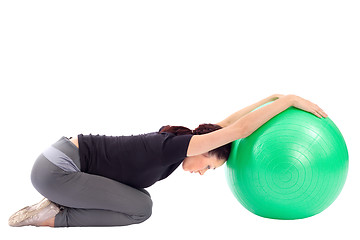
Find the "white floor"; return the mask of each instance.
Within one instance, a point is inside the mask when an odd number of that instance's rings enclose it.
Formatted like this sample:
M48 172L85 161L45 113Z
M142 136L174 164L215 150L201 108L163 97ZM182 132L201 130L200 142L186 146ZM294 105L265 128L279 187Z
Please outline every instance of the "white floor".
M360 214L358 191L360 182L358 105L360 40L360 4L356 1L321 1L317 0L291 1L125 1L36 1L0 1L0 125L1 167L0 181L2 189L0 219L1 234L12 239L71 239L75 237L87 239L115 238L120 239L154 238L159 239L242 239L360 239L358 218ZM33 162L40 152L63 135L73 136L79 133L89 134L126 135L154 131L167 124L196 127L198 123L219 121L234 112L274 93L296 94L316 103L325 110L343 133L349 150L350 166L347 182L338 199L322 213L307 219L291 221L270 220L253 215L240 205L232 195L225 181L223 167L202 177L183 172L181 167L169 178L149 188L154 202L153 216L145 223L130 227L53 229L31 227L13 228L7 227L7 219L14 212L26 205L39 201L41 197L31 185L29 177Z

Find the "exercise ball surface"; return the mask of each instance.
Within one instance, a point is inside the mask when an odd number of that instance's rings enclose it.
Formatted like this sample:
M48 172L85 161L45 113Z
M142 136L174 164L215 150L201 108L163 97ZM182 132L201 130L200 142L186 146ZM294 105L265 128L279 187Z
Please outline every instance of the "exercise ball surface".
M319 118L312 114L293 107L291 107L270 120L246 138L237 140L232 143L232 150L225 169L227 182L234 196L246 209L259 216L275 219L299 219L309 217L320 213L332 204L340 193L346 180L348 169L348 151L343 137L339 130L329 117L325 118Z

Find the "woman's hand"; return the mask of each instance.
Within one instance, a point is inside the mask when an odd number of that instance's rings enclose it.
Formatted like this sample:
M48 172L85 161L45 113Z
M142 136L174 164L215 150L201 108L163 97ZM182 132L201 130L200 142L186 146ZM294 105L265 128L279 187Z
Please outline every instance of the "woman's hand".
M302 110L312 113L318 117L320 118L325 117L325 118L329 116L317 105L307 100L295 95L291 95L291 97L293 100L293 106Z

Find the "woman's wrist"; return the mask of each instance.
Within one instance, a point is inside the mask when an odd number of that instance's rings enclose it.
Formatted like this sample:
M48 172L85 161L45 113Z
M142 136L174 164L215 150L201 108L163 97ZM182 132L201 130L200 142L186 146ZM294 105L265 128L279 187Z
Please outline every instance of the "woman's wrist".
M298 96L292 94L290 94L283 97L286 97L291 105L291 106L295 106L294 105L296 102L296 98L297 100Z

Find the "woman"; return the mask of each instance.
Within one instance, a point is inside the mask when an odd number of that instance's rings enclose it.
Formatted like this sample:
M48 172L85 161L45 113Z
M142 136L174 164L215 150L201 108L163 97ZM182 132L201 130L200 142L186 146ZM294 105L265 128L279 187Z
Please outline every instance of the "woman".
M312 113L318 117L327 117L326 113L316 105L300 97L293 95L282 95L276 94L264 99L233 114L217 124L203 124L193 131L184 127L164 126L157 132L133 136L118 136L80 135L70 139L63 137L42 153L36 161L32 169L31 178L33 185L45 198L37 204L21 209L10 217L9 226L25 226L29 225L38 226L64 227L81 226L117 226L128 225L142 222L150 217L152 210L152 201L149 194L144 188L148 187L160 180L167 178L181 163L184 170L202 175L209 169L215 169L224 164L230 154L231 142L248 136L270 119L281 112L292 106ZM256 108L270 101L274 102L252 112Z

